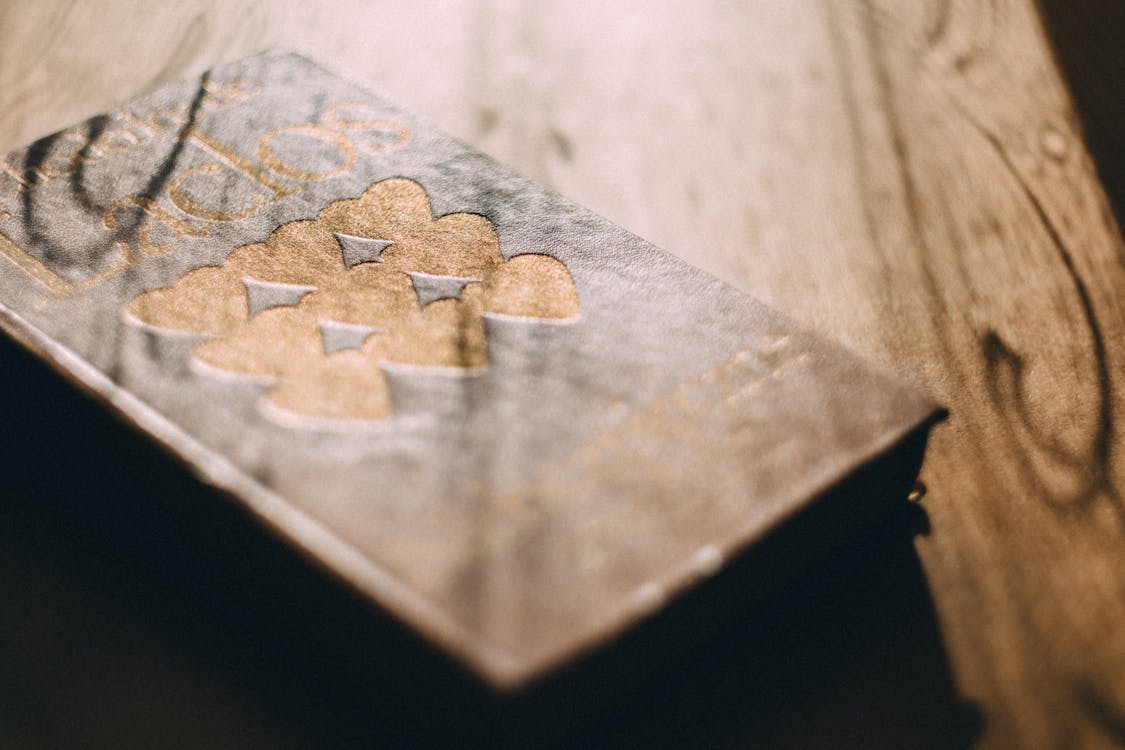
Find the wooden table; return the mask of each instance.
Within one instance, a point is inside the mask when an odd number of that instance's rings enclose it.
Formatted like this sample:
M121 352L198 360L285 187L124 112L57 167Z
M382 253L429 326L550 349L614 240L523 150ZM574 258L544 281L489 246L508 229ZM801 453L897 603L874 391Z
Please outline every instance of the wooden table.
M784 641L799 658L782 684L745 692L746 677L727 665L707 712L682 717L692 728L646 740L651 744L890 746L1103 747L1125 744L1125 344L1123 242L1113 205L1122 205L1122 12L1110 4L1020 0L929 2L778 0L749 3L451 2L392 9L350 0L325 3L184 0L159 6L126 0L84 3L55 1L0 6L0 151L16 147L160 84L272 45L292 47L386 95L491 155L853 348L938 397L953 415L934 432L922 472L924 527L904 554L881 551L877 534L843 556L833 587L818 588L818 623ZM0 678L0 742L31 747L157 745L257 747L321 746L334 708L297 710L256 697L254 683L198 664L145 619L130 619L86 589L80 574L50 565L18 524L4 534L8 634L0 659L17 678ZM681 704L671 684L657 713ZM610 723L602 738L625 741ZM7 502L30 502L33 486ZM21 438L6 433L5 452ZM740 658L736 647L716 661Z

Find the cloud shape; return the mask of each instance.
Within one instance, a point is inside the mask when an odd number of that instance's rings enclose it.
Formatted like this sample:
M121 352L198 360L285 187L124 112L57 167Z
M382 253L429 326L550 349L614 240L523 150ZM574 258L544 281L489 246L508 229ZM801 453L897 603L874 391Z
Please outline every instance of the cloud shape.
M193 367L214 376L255 378L269 385L262 404L263 412L280 422L295 427L372 422L392 417L391 401L382 365L394 364L454 375L470 374L488 366L488 354L483 315L498 314L529 322L575 322L581 310L572 274L561 261L544 254L524 254L504 261L494 227L485 216L459 212L434 219L426 190L413 180L394 178L373 184L359 198L338 200L325 207L314 220L294 221L275 229L264 242L237 247L222 264L188 271L172 286L140 294L126 305L126 319L152 329L206 336L193 350Z

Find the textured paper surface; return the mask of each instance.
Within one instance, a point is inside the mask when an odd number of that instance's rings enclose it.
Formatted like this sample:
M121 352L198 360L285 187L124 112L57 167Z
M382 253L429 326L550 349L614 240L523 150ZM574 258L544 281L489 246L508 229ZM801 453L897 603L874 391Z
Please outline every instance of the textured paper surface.
M709 574L859 466L884 453L935 413L933 403L745 296L296 56L274 53L223 66L200 79L168 87L6 157L0 165L0 321L5 329L181 456L204 480L228 490L279 532L500 686L516 683L575 654L659 607L676 591Z

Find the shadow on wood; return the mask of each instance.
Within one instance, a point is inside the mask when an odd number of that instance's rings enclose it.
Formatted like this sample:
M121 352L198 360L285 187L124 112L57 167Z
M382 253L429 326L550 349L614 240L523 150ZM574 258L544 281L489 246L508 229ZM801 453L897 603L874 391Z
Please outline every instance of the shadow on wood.
M1037 0L1044 28L1051 42L1058 68L1067 83L1085 135L1085 143L1092 156L1117 218L1118 226L1125 218L1125 141L1119 136L1125 121L1125 48L1122 44L1122 30L1125 26L1125 5L1109 0L1088 0L1076 3L1059 0Z
M0 521L0 746L272 748L406 746L669 747L966 747L980 734L979 714L956 697L929 594L911 537L926 530L925 512L904 500L876 527L794 576L779 568L778 585L768 597L732 595L738 575L723 575L691 596L733 616L703 620L682 604L620 643L518 698L498 697L259 528L228 498L205 491L180 466L6 340L0 344L6 375L0 406L4 419ZM897 456L900 498L917 470L924 438L909 457Z

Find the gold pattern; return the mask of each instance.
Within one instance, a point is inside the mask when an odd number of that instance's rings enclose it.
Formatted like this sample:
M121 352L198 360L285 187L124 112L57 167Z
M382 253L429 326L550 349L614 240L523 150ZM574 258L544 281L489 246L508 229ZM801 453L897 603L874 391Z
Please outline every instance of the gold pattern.
M38 260L26 252L4 234L0 232L0 253L6 257L26 274L41 284L52 293L58 295L69 293L72 285L65 279L54 273Z
M327 179L347 171L355 163L356 151L351 141L339 134L315 125L294 125L271 131L259 141L257 154L260 162L276 173L290 178L305 181L315 181ZM336 148L344 157L341 165L334 169L318 172L301 169L288 164L275 152L271 144L275 138L284 134L299 135L330 144Z
M195 226L166 210L155 200L141 196L131 196L117 201L106 209L102 218L104 227L112 231L118 229L120 225L117 215L122 209L130 206L143 210L149 218L137 241L139 247L149 256L157 257L170 251L183 236L200 237L207 236L211 230L210 226ZM173 233L172 237L164 243L159 243L151 237L154 223L162 225ZM126 257L130 254L129 246L120 242L116 244Z
M410 131L400 123L381 118L369 103L354 101L337 103L327 111L321 119L327 126L347 131L392 134L395 140L382 143L358 142L359 147L371 153L377 154L404 146L410 140ZM370 117L354 117L355 113L367 110ZM340 111L353 113L353 117L345 117Z
M173 286L140 294L126 306L127 318L146 327L208 336L193 349L193 364L199 372L247 377L271 384L262 411L286 425L310 426L372 422L392 416L391 399L381 366L393 363L453 375L469 374L488 366L488 352L483 316L492 313L535 322L573 322L579 315L579 298L570 272L555 257L526 253L504 262L495 230L487 217L461 212L434 219L426 190L414 181L396 177L372 185L359 198L334 201L313 220L295 221L275 229L264 242L236 247L223 264L189 271ZM246 283L315 287L292 305L272 306L250 316ZM463 283L457 297L441 298L422 306L410 274L454 278ZM345 265L340 236L389 242L375 261ZM327 351L323 330L334 325L372 330L353 347Z
M183 188L183 182L193 175L217 175L223 173L223 166L217 163L209 163L187 169L174 177L169 184L168 192L170 200L175 206L186 214L210 221L223 222L236 221L252 215L262 208L265 202L265 197L261 195L256 196L254 201L246 207L238 211L226 211L207 208L189 197Z
M190 167L172 177L164 194L154 197L131 195L113 203L103 216L103 225L112 231L118 227L117 212L127 206L143 210L149 217L140 238L116 241L120 256L107 270L74 282L60 277L49 265L20 248L11 237L0 243L0 251L51 293L38 304L45 305L89 288L178 246L180 238L207 236L214 223L237 221L259 213L265 206L302 191L306 183L328 179L353 168L361 152L376 158L406 145L412 136L405 124L381 118L369 103L346 101L329 106L318 123L284 126L265 133L257 143L257 163L194 125L178 135L187 143L218 159L214 162ZM70 141L69 153L51 153L34 169L20 170L0 159L0 203L32 193L51 180L72 174L82 165L140 146L159 134L188 126L191 101L182 101L173 106L142 117L127 109L113 114L113 126L93 140L76 127L61 134L60 142ZM200 180L231 177L230 172L254 182L264 191L240 208L210 206L191 197L186 181L205 186ZM275 138L283 137L312 139L337 152L338 165L314 172L287 161L274 147ZM261 94L260 85L237 79L227 83L211 81L205 85L201 105L206 111L237 105ZM202 190L199 197L215 195L215 190ZM154 239L154 232L171 239L166 242ZM201 226L192 225L192 220L206 222ZM0 210L0 220L11 214Z
M216 138L196 127L187 132L187 138L192 142L221 160L237 171L266 188L273 194L271 200L275 201L299 191L300 188L285 184L220 142Z

